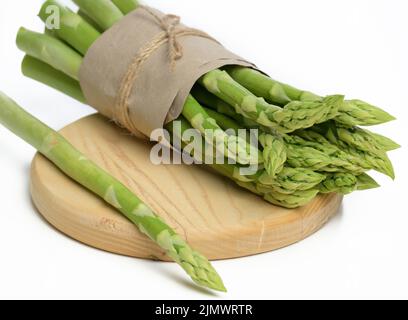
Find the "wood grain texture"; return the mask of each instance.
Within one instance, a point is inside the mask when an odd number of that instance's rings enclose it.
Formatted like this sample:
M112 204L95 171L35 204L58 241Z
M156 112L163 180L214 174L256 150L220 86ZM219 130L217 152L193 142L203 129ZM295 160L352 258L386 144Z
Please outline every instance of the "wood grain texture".
M339 209L342 199L340 195L333 194L319 197L306 207L294 210L289 210L273 206L260 198L236 186L231 182L199 166L173 165L154 166L150 160L150 150L152 145L145 141L137 140L101 116L94 115L76 122L62 130L62 134L78 149L125 184L162 217L194 247L212 260L234 258L266 252L287 246L303 239L320 229ZM143 235L126 219L96 196L84 189L62 173L51 162L37 154L32 164L31 178L31 190L34 203L45 219L62 232L77 240L94 247L115 253L141 258L167 260L164 254L159 248Z

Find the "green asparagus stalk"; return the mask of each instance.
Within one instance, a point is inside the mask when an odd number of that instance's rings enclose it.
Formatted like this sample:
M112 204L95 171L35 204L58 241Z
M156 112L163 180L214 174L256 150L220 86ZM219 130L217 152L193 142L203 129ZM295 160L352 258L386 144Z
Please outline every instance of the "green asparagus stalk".
M139 6L139 1L137 0L112 0L112 1L116 6L117 8L121 10L121 12L125 15L131 12L131 11L136 10Z
M258 136L259 141L263 148L262 152L264 165L267 172L271 177L275 177L279 172L281 172L287 159L287 153L285 145L283 139L276 134L271 134L263 133ZM214 119L215 119L222 129L227 130L233 130L238 136L239 130L243 130L236 121L222 114L212 110L206 108L206 112Z
M45 84L79 101L79 102L86 103L86 100L82 92L79 82L69 77L63 73L53 68L47 64L35 58L26 55L23 60L21 68L24 75L35 80Z
M250 90L260 97L264 97L268 101L272 103L281 103L283 106L287 99L290 101L321 101L322 98L310 92L300 90L285 84L278 82L255 70L241 67L231 67L227 69L234 80ZM359 100L350 100L343 102L339 108L339 113L334 120L349 126L368 126L380 124L394 120L395 118L381 109Z
M62 6L56 0L47 0L40 9L39 16L45 23L50 16L50 12L46 10L51 6L54 6L59 9L60 23L59 28L53 29L53 30L60 39L63 39L80 53L84 56L90 47L100 36L100 32L87 22L83 18L66 7Z
M263 148L263 153L264 163L265 169L269 177L273 178L282 171L286 162L288 157L287 150L286 146L282 138L276 135L263 133L259 136L259 140Z
M98 26L104 30L107 30L122 19L124 15L122 13L110 0L73 0L74 3L88 16L97 23Z
M270 186L276 192L284 194L292 194L298 191L306 191L312 189L318 185L327 178L326 176L308 169L300 168L295 168L285 167L274 179L269 175L265 173L260 176L257 181L260 184L264 186Z
M358 180L356 176L350 173L336 173L327 176L326 180L322 182L319 189L321 193L341 193L345 195L354 192L357 188L358 184Z
M385 123L396 120L396 118L383 110L366 102L359 100L349 100L344 102L339 110L340 114L335 120L347 126L372 126Z
M356 144L356 140L351 139L348 135L347 138L349 143L344 142L339 135L337 124L333 122L328 122L321 126L313 128L318 131L323 132L324 136L333 144L337 145L340 149L353 156L357 157L361 159L367 163L374 169L381 173L385 174L395 180L395 173L394 168L391 161L386 153L381 151L377 152L368 151L368 147L361 143Z
M252 72L247 68L242 68L228 67L224 69L232 76L233 80L234 79L253 93L257 96L265 98L269 103L276 104L284 106L293 101L307 101L307 99L301 99L301 96L297 96L295 97L300 99L294 99L294 96L289 97L290 93L285 91L285 87L281 84L271 79L264 75L259 72ZM320 99L318 98L316 99L311 99L312 101Z
M393 166L387 155L385 154L380 155L360 150L348 145L336 137L336 132L332 130L330 126L324 125L326 126L314 127L310 130L306 130L298 131L296 134L306 140L313 143L314 146L319 146L323 149L331 150L333 151L326 151L333 156L348 162L351 164L364 169L364 171L372 170L373 169L392 178L395 176ZM351 167L345 167L350 171L358 174L360 170L355 170Z
M342 126L337 123L333 123L332 129L336 131L337 137L348 145L362 151L373 153L382 156L386 156L386 153L382 146L379 144L377 138L375 137L366 130L361 129L357 127L346 127Z
M367 174L365 173L361 175L356 176L358 181L357 184L357 190L361 191L365 190L374 189L380 187L380 185L371 177Z
M236 160L239 163L245 165L262 163L262 159L257 148L247 143L246 140L235 135L231 136L227 135L216 122L215 120L208 115L203 107L190 95L189 95L184 106L182 113L185 118L192 124L193 128L199 130L209 143L213 145L220 153L228 158Z
M79 71L83 60L82 56L74 50L62 42L48 35L38 33L30 31L21 27L18 33L16 42L19 49L36 58L48 64L56 69L61 71L72 78L78 80Z
M288 145L290 161L293 161L292 165L298 162L303 162L307 168L312 168L316 170L330 172L347 171L359 174L363 173L365 171L373 169L373 168L370 164L363 161L359 158L348 154L335 145L333 145L325 139L321 139L317 142L308 140L296 135L289 136L284 134L283 138ZM301 136L302 132L307 138L308 134L308 130L304 130L297 133Z
M196 100L203 105L208 106L206 107L211 108L219 113L227 116L233 119L238 122L241 122L243 117L235 112L235 111L229 104L218 98L205 89L199 85L195 85L192 90L191 93Z
M206 90L200 85L195 85L192 90L191 93L198 102L207 107L210 108L218 113L226 116L232 119L243 128L248 129L261 129L266 132L271 132L276 133L276 130L275 130L261 126L254 121L244 117L236 112L231 106Z
M275 205L283 207L290 209L301 207L306 205L309 203L318 195L319 191L318 189L313 189L305 191L297 191L289 195L276 192L269 193L264 196L265 200Z
M55 38L59 38L58 37L56 34L55 30L49 29L46 27L45 26L44 33L44 34Z
M324 152L312 147L292 143L288 143L286 146L287 150L288 164L294 167L300 167L307 168L312 170L332 173L335 172L342 172L347 171L359 174L363 173L366 170L357 164L349 162L345 160L335 156L331 156Z
M77 12L78 15L89 24L96 30L101 33L103 32L103 29L98 26L96 22L89 17L86 13L79 9Z
M400 145L391 139L380 134L374 133L367 130L365 131L367 132L373 136L376 141L377 146L387 152L390 151L396 150L402 147Z
M236 136L239 134L239 130L242 130L242 127L232 119L221 113L215 111L211 109L207 108L204 107L204 109L209 116L216 121L219 126L225 131L232 130Z
M287 153L285 144L282 138L275 134L271 134L263 133L258 136L259 141L263 148L262 154L263 158L263 162L265 169L270 177L274 177L281 172L287 159ZM224 115L210 109L206 109L207 113L214 119L215 119L222 129L227 130L233 130L237 135L242 129L237 122L230 118ZM250 135L249 137L246 139L250 139Z
M109 204L119 211L138 227L140 231L156 243L189 274L198 285L220 291L226 291L221 279L206 258L189 247L187 243L170 227L125 186L84 156L59 134L23 110L12 100L0 92L0 123L30 144L46 157L68 176L86 188L102 198Z
M361 159L375 170L389 177L394 180L395 178L395 173L393 165L391 161L388 156L380 156L376 154L371 153L362 151L352 147L348 146L340 141L337 141L337 143L342 150L349 154Z
M303 102L295 101L288 104L283 108L267 103L263 98L259 98L250 91L242 86L229 76L227 72L219 70L214 70L203 76L199 81L206 89L233 107L237 113L256 122L260 125L275 129L280 132L287 133L300 129L309 127L329 120L335 117L338 113L338 109L343 102L343 96L331 96L324 99L324 101L313 101Z

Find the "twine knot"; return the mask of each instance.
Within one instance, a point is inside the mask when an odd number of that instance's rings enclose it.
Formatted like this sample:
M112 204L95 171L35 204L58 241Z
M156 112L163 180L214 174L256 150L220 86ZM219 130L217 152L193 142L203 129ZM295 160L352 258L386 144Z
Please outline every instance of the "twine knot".
M161 18L153 11L147 7L143 7L151 16L155 18L155 19L166 34L169 44L169 55L172 67L174 68L176 62L183 57L183 48L178 39L178 34L176 28L180 25L181 21L181 17L173 14L168 14Z

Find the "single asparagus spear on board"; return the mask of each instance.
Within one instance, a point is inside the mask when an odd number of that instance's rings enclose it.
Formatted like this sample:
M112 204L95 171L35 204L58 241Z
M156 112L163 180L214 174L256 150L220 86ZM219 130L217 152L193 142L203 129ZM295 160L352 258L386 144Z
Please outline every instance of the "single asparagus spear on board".
M109 204L114 207L138 227L140 231L156 243L176 262L185 270L198 285L220 291L226 291L220 277L205 257L195 251L170 227L125 186L78 151L65 139L59 134L23 110L12 100L0 92L0 122L18 136L30 144L53 163L68 176L86 188L102 198Z

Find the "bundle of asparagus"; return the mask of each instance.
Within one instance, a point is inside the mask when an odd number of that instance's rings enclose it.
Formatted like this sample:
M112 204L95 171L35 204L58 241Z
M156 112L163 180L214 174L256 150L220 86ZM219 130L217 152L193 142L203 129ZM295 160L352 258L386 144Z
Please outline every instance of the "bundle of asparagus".
M365 190L380 186L366 173L372 169L394 178L394 169L386 152L400 148L398 144L388 138L359 127L378 125L396 119L384 111L360 100L347 100L341 95L322 97L276 81L258 71L246 67L231 66L210 72L199 79L185 103L182 114L178 120L181 125L175 135L180 137L184 145L191 143L191 138L185 139L183 133L189 129L195 129L206 137L206 142L236 162L236 164L210 164L214 170L273 204L289 208L294 208L305 205L321 193L335 193L348 194L357 190ZM17 37L17 46L27 54L22 65L23 74L65 93L82 102L87 103L79 83L79 71L85 55L94 42L107 30L133 10L137 9L139 5L137 0L73 0L79 8L78 14L53 0L47 0L41 8L39 16L47 24L50 14L49 6L58 7L60 15L60 27L41 34L21 28ZM260 132L256 146L238 135L239 129L256 129ZM248 175L243 174L242 167L257 164L260 170ZM165 128L175 131L170 122ZM205 154L192 154L196 157L205 158ZM224 143L216 143L216 138L221 138ZM210 138L204 133L212 130ZM231 138L235 147L231 148Z
M226 291L221 279L207 259L193 249L170 227L124 185L84 156L59 134L23 110L12 100L0 92L0 124L2 124L31 145L52 162L63 172L77 182L106 201L110 205L115 208L137 226L139 230L157 244L190 275L194 282L201 286L220 291Z

